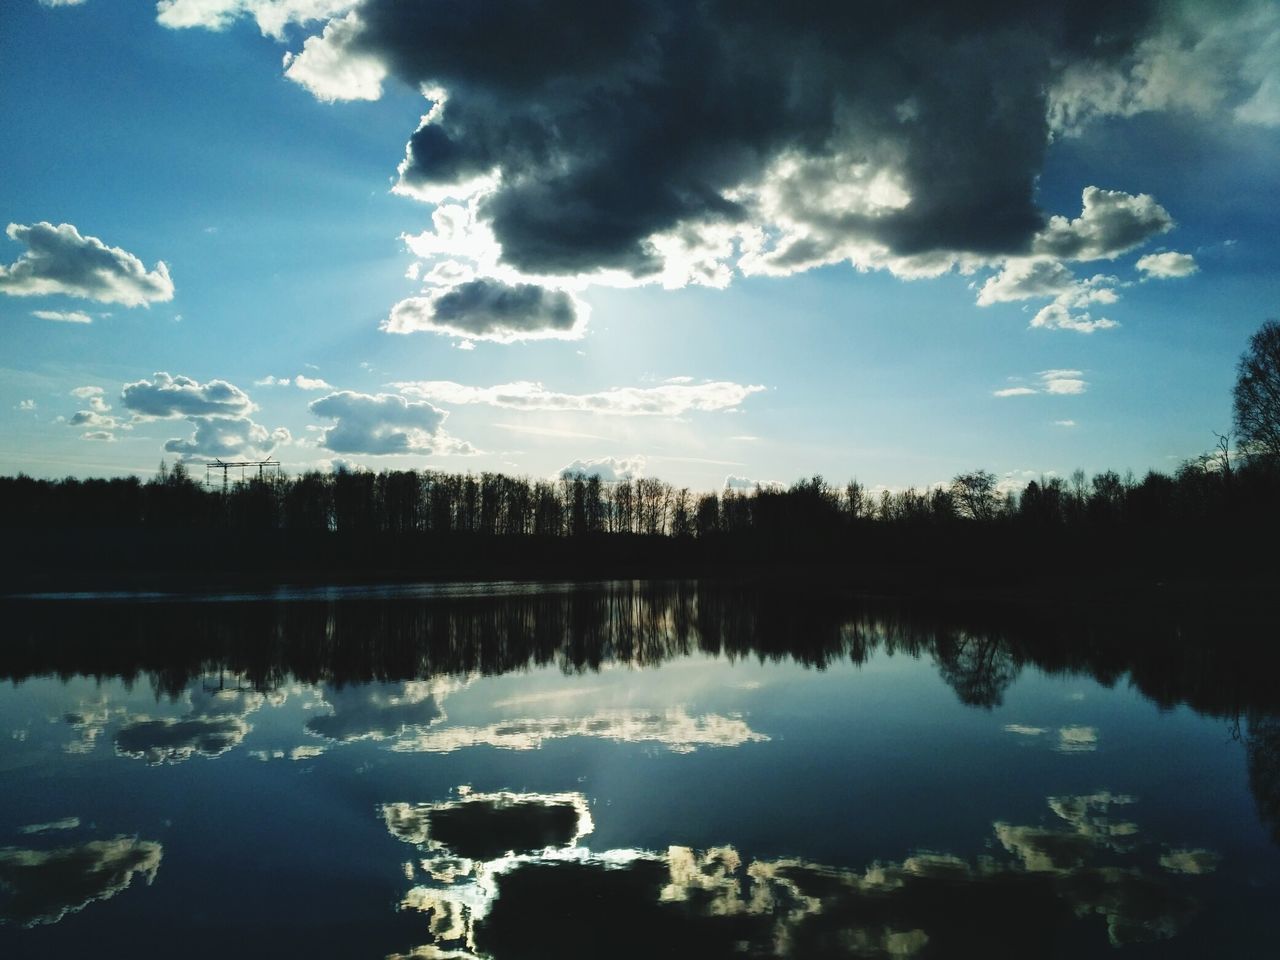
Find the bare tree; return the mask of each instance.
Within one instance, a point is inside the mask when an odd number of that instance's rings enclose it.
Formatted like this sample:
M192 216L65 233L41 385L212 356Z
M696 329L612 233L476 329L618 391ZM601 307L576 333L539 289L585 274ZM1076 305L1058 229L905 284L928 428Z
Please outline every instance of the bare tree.
M1241 355L1237 368L1237 378L1233 395L1234 427L1244 450L1249 456L1280 461L1280 321L1267 320L1250 339L1248 349Z
M968 473L958 475L952 480L951 493L958 513L965 518L983 521L993 519L999 505L996 490L997 479L994 474L983 470L976 470Z

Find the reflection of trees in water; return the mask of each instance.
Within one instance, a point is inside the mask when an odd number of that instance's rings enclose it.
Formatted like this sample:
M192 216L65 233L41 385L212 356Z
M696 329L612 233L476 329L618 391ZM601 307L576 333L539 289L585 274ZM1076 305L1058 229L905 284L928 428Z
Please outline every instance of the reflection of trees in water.
M964 704L989 708L1002 704L1004 692L1018 676L1021 667L1013 660L1008 644L993 634L975 634L957 630L938 634L932 646L933 655L940 675L955 691Z
M1269 715L1250 719L1246 744L1248 761L1249 783L1261 819L1270 829L1274 840L1280 844L1280 716Z
M226 668L264 689L295 679L340 688L345 685L509 672L550 665L575 674L615 663L649 666L693 654L799 663L819 669L836 662L862 663L876 651L931 658L964 704L994 707L1025 664L1053 673L1082 674L1110 686L1126 678L1163 707L1186 702L1202 713L1224 716L1280 710L1280 689L1270 680L1278 653L1255 639L1267 631L1165 619L1152 610L1074 616L944 612L918 605L857 600L767 581L748 585L663 581L598 584L517 594L406 599L209 603L9 603L3 611L9 629L0 659L0 676L16 679L39 674L148 677L157 690L176 697L197 677Z
M594 851L579 845L591 827L581 795L500 794L435 804L390 804L382 809L390 833L431 855L406 871L415 884L405 895L401 907L426 913L431 941L409 957L642 957L679 955L713 957L881 957L940 956L1027 957L1090 953L1108 940L1113 947L1176 937L1197 912L1197 877L1216 869L1217 857L1208 850L1180 851L1152 863L1157 844L1140 838L1136 824L1110 818L1111 807L1134 804L1134 799L1105 792L1048 799L1057 823L1037 826L992 825L999 845L976 861L923 851L898 862L877 862L858 870L793 859L747 859L730 845L699 852L679 845L660 852L637 850ZM463 818L461 831L449 818Z

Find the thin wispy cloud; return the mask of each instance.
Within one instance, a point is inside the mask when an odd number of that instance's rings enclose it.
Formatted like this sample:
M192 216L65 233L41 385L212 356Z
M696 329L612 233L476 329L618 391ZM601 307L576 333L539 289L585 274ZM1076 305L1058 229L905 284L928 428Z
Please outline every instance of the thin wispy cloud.
M509 409L588 413L618 416L660 416L673 417L692 412L721 412L735 409L752 395L766 390L763 385L747 385L726 381L714 381L700 384L668 383L652 387L618 387L598 392L577 394L549 390L540 383L532 381L520 381L488 387L469 386L451 381L409 381L390 384L405 395L448 404L480 404Z
M1083 377L1083 371L1071 369L1052 369L1043 371L1037 374L1034 381L1021 383L993 391L993 396L1003 398L1043 394L1065 396L1078 395L1087 391L1088 383ZM1059 421L1059 425L1067 425L1069 421ZM1072 420L1069 425L1075 425Z

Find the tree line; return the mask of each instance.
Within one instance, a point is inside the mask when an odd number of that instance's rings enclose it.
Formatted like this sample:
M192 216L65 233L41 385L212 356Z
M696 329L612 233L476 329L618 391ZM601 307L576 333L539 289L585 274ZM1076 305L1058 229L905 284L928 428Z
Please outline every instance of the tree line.
M153 528L171 530L270 530L347 535L417 535L448 534L512 537L596 537L619 535L688 539L756 533L806 538L863 526L1025 526L1072 529L1214 524L1244 518L1275 521L1280 497L1280 471L1271 459L1252 457L1236 462L1227 448L1187 462L1172 474L1149 471L1141 480L1109 470L1089 476L1079 469L1068 477L1042 476L1019 490L1003 489L995 473L974 469L935 487L872 491L855 479L838 486L817 475L790 484L698 493L649 477L609 482L582 473L548 481L488 472L477 474L411 470L313 472L210 486L198 482L182 463L162 466L149 482L135 478L41 480L23 476L0 478L0 524L7 528Z
M939 581L1002 567L1005 576L1026 575L1029 562L1050 570L1215 571L1222 575L1276 570L1280 537L1280 322L1268 321L1253 337L1236 370L1233 433L1218 436L1217 447L1169 472L1044 475L1019 490L1005 488L994 473L979 468L928 488L870 489L856 479L836 485L817 475L790 484L701 493L648 477L611 481L581 473L553 479L422 470L308 472L217 484L199 483L184 463L162 464L151 480L0 477L0 527L16 545L0 559L9 578L52 580L65 571L118 569L242 571L257 577L400 576L695 575L736 566L931 569Z

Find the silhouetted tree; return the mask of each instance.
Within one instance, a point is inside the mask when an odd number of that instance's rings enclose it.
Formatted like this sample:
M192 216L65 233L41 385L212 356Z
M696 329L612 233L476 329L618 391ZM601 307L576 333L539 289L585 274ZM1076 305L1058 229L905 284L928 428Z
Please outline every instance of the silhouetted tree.
M971 472L958 475L951 482L951 492L956 508L960 515L966 518L979 521L987 521L994 518L999 504L996 489L997 478L992 473L982 470L976 470Z
M1274 462L1280 460L1280 321L1267 320L1251 338L1247 350L1241 355L1237 368L1237 378L1233 395L1234 425L1245 450L1250 457L1262 457Z

